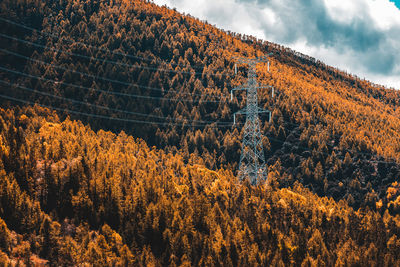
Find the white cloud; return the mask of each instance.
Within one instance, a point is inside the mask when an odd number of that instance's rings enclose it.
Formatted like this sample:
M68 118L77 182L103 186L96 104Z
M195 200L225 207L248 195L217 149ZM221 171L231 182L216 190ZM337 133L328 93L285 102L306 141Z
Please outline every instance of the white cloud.
M399 27L400 23L400 10L396 7L394 3L386 0L376 0L374 1L368 1L369 12L375 24L383 30L390 30L391 27Z
M267 40L288 46L303 53L317 58L328 64L366 78L374 82L400 89L400 10L389 0L305 0L292 1L288 0L199 0L195 1L181 0L153 0L156 4L161 5L165 4L170 7L175 7L181 12L189 13L201 19L205 19L223 29L252 35Z

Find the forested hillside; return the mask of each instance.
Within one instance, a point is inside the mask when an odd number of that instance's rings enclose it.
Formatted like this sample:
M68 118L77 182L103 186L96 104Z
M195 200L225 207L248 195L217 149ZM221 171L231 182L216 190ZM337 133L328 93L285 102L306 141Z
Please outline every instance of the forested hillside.
M381 87L338 70L282 46L248 36L223 31L203 21L145 1L55 0L2 0L0 4L0 41L1 164L0 246L3 260L29 259L67 265L89 262L100 265L120 265L145 264L165 265L225 263L235 265L280 264L339 265L393 265L399 255L400 173L400 136L399 91ZM264 149L269 172L268 184L253 187L246 183L238 185L235 177L241 148L243 118L232 126L233 113L245 106L245 93L238 93L231 102L230 89L246 81L247 67L239 64L238 75L234 75L234 56L251 57L263 55L272 51L270 73L263 63L258 68L259 83L273 85L277 93L274 99L267 89L259 89L260 106L273 111L271 121L261 116Z
M231 102L228 91L235 85L245 81L246 66L240 66L238 78L233 79L233 55L252 56L273 51L271 73L266 73L266 65L259 68L260 83L273 85L278 91L278 97L270 100L268 90L261 91L261 105L273 111L271 124L263 121L268 164L272 165L279 160L289 175L284 185L299 181L319 194L333 196L336 200L345 199L356 208L366 204L375 210L375 202L382 200L385 207L389 204L386 194L388 188L399 176L398 157L399 145L398 92L377 87L296 54L277 45L258 41L250 37L226 33L188 16L184 16L170 9L141 1L37 1L3 1L1 10L2 46L0 51L3 64L1 68L3 100L23 103L38 102L46 106L58 108L62 116L68 114L89 123L96 129L107 129L118 132L122 129L160 148L180 149L186 159L193 152L204 158L207 167L212 169L225 166L235 171L240 153L241 125L231 127L232 113L245 104L244 94Z
M239 184L231 171L222 170L212 171L204 167L204 160L192 154L187 164L180 153L168 153L149 147L141 140L129 136L122 132L118 135L101 130L96 133L80 122L67 119L61 122L55 113L39 107L0 111L0 262L61 265L69 266L87 263L97 266L187 266L194 265L209 266L213 265L246 266L268 265L275 266L291 265L296 266L396 266L400 260L400 216L392 217L387 210L382 215L369 209L354 211L344 200L336 202L332 199L318 197L298 183L291 188L278 189L285 176L282 166L278 163L269 168L270 185L251 186L247 182Z

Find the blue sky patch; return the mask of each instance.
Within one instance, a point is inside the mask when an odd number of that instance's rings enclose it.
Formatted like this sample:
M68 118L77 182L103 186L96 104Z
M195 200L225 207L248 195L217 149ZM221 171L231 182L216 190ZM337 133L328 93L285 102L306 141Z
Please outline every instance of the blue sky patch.
M400 0L390 0L390 2L393 2L396 6L396 7L400 9Z

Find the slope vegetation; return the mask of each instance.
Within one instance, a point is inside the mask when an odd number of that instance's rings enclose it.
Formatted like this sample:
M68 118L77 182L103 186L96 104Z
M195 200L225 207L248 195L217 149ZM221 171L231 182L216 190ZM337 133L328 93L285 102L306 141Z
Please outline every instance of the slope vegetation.
M247 183L238 183L231 171L220 169L214 172L206 168L202 159L192 153L187 164L180 153L168 153L147 146L143 140L135 139L122 132L118 135L101 130L96 133L80 122L67 119L61 122L55 113L39 107L32 108L0 109L0 263L12 263L66 265L90 264L96 266L164 266L168 265L233 266L394 266L400 264L400 216L394 217L387 211L382 215L369 209L355 211L343 200L336 202L331 198L320 198L298 183L289 188L279 189L279 182L285 175L282 166L275 164L269 172L270 185L251 186Z
M144 139L148 144L172 151L180 150L186 163L192 152L203 158L207 167L213 169L223 167L236 171L240 153L241 125L231 126L232 114L245 105L245 94L237 95L237 100L229 101L229 92L232 87L245 81L246 66L239 66L239 75L233 79L233 56L251 57L273 51L270 73L266 72L266 66L261 65L258 71L260 83L273 85L278 91L277 97L271 100L269 90L260 90L260 105L274 111L270 124L262 117L267 163L271 166L279 161L287 175L282 185L289 186L298 181L321 196L332 196L335 200L345 199L355 208L363 206L389 208L393 214L399 211L397 194L388 194L389 188L397 188L396 180L399 175L400 128L398 107L400 96L398 91L385 89L325 65L318 61L276 44L258 40L252 37L223 31L187 15L143 1L96 1L92 0L62 1L6 1L1 2L0 92L4 103L23 104L34 102L57 108L59 116L70 115L91 125L95 130L102 129L118 132L122 129L127 133Z

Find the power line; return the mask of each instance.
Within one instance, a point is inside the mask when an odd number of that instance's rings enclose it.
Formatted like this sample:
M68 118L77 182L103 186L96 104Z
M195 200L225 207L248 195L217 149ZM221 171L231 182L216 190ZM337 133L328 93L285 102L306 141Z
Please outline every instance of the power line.
M188 74L199 74L197 73L193 72L188 72L171 70L158 68L144 66L128 64L126 63L110 60L98 58L96 57L88 56L67 51L39 44L25 40L0 33L0 36L6 38L20 42L45 49L48 49L59 53L63 53L71 56L75 56L87 59L92 60L109 63L110 64L118 65L127 67L132 68L147 69L145 70L160 71L177 73Z
M25 59L31 61L36 62L40 64L49 66L63 70L75 73L89 77L93 79L99 79L104 81L123 85L128 86L135 86L146 89L157 91L163 91L162 89L158 88L151 87L134 84L104 77L87 73L75 70L71 70L63 67L39 60L35 59L10 51L6 49L0 48L0 51L11 55ZM220 101L203 100L205 101L200 101L198 102L209 103L220 103ZM170 91L174 92L179 93L179 91L169 90ZM205 95L196 94L199 96L203 96ZM190 95L194 96L194 93Z
M292 143L285 140L287 139L283 140L285 141L272 137L270 133L266 133L265 136L267 136L269 140L274 140L272 141L278 142L283 144L288 143ZM395 160L393 161L387 161L371 160L367 160L367 159L365 160L371 163L381 163L394 164L398 164ZM295 146L306 150L311 150L311 148L295 144ZM316 152L326 156L330 156L333 155L322 151L318 151ZM356 154L360 154L356 151L349 150L347 149L343 149L343 151L350 152L352 152ZM378 156L377 154L369 153L364 153L367 155L374 156ZM346 157L342 156L336 155L336 157L343 160Z
M51 106L33 102L24 100L19 98L11 97L6 95L0 94L0 97L9 100L27 104L32 105L39 105L39 106L64 112L66 112L85 116L103 119L125 122L144 124L148 124L168 126L192 127L195 128L209 127L213 128L217 126L212 124L208 125L196 125L182 124L170 122L160 122L148 121L129 119L117 118L101 115L82 112ZM232 127L230 126L218 126L221 127Z
M369 152L356 151L347 149L345 150L354 154L359 154L372 155L376 155ZM332 137L335 137L339 139L346 136L344 132L343 131L342 135L334 134L330 132L327 132L328 135ZM311 128L305 128L315 133L323 133L327 130L324 129L320 130L318 130ZM298 127L301 125L287 121L285 121L285 123L294 126ZM333 147L338 145L334 145L327 143L325 143L325 145ZM314 124L311 125L316 126L319 124L316 125ZM382 121L384 120L380 120L378 121ZM368 131L369 133L371 132L369 131ZM394 158L393 160L395 160Z
M92 88L87 87L64 82L65 81L58 81L38 76L25 73L17 71L7 68L0 66L0 70L1 70L19 75L32 78L35 79L47 81L57 84L58 83L73 87L90 91L95 91L107 94L117 95L119 96L136 98L149 99L167 101L181 102L179 101L186 102L197 103L201 102L204 103L208 103L208 101L207 100L203 101L187 99L183 99L159 97L141 95L125 93L111 91L107 91L102 89Z
M346 137L346 132L345 132L342 130L341 129L342 133L341 135L337 134L333 134L332 132L326 132L326 130L326 129L317 130L314 128L307 127L306 129L311 131L315 133L324 133L324 132L328 133L326 134L331 137L335 137L339 139L343 137ZM354 154L362 154L374 156L377 155L369 152L356 151L348 149L345 149L345 150ZM300 124L289 122L290 118L286 118L288 119L284 121L286 122L284 123L297 127L301 126ZM329 143L325 143L325 145L329 146L333 148L335 147L333 146L337 146L340 144L336 145L333 145ZM384 120L379 119L375 121L385 122L385 120ZM311 123L308 125L317 126L321 124L311 124ZM330 126L328 124L329 123L325 122L327 124L326 126L326 127ZM398 159L390 158L395 161ZM371 133L370 131L366 131L367 133Z
M76 100L59 96L37 90L23 86L15 84L10 83L0 79L0 83L6 84L12 86L14 86L23 90L32 92L55 98L62 100L69 101L73 103L81 104L82 105L86 105L98 108L112 111L117 112L134 115L145 116L154 118L165 119L169 119L163 116L158 116L147 114L118 109L93 104L86 102ZM211 121L199 121L183 119L177 119L186 122L191 122L195 123L204 124L218 123L219 122ZM227 125L232 125L229 123L223 123L223 122L220 124Z
M65 51L49 47L17 38L9 36L4 34L0 34L1 36L26 43L36 46L40 47L45 48L79 57L91 59L99 61L107 62L111 64L115 64L132 67L155 70L168 71L180 73L194 73L192 72L186 72L170 70L140 66L131 65L124 63L91 57L86 56ZM93 46L80 42L70 40L62 39L74 43L97 49L97 50L109 52L113 54L119 55L131 58L153 61L154 59L147 58L121 53L98 47ZM14 22L6 19L0 18L0 20L22 27L31 30L38 32L41 34L54 37L60 39L60 36L55 35L50 33L40 31L31 27ZM153 99L153 97L142 96L115 92L109 92L102 90L100 90L106 93L127 96L133 96L145 98L149 98ZM356 152L349 150L349 152L356 153L368 154L372 155L374 154L363 152ZM157 88L144 87L139 85L135 86L146 88L152 90ZM82 86L78 86L61 82L59 82L68 85L83 88ZM170 63L168 64L179 66L188 67L188 66ZM49 79L41 78L44 80L55 82L58 82ZM190 102L192 101L183 99L179 101L186 101ZM189 66L192 68L197 68L194 66ZM211 102L209 101L200 101L203 102ZM312 131L317 132L314 128ZM214 74L217 75L224 75L222 74ZM176 100L174 99L166 99L169 100ZM202 74L201 72L196 74ZM338 136L337 134L332 136ZM54 66L54 65L47 63L48 64ZM30 76L32 75L26 74ZM160 90L159 88L156 89Z
M370 152L365 152L357 151L350 149L344 148L342 149L338 149L339 151L350 152L351 154L358 155L362 154L363 155L368 155L372 157L376 156L380 156L378 154ZM388 158L394 161L369 161L371 162L384 163L393 164L391 163L397 164L397 159L393 158ZM335 148L339 146L328 143L323 143L327 146L331 147L333 152ZM315 133L321 133L325 130L318 131L314 129L308 128L307 129L307 130L311 130ZM285 121L285 123L295 126L301 126L301 125ZM300 145L296 145L297 147L301 147L301 148L310 150L312 148L305 147ZM278 142L284 143L287 141L280 141L282 140L272 138L272 140L274 140ZM316 152L329 156L332 155L321 151ZM330 136L336 137L340 137L342 136L331 134L329 132ZM269 140L270 139L272 137L268 136ZM385 157L383 156L382 156L380 157Z
M105 52L109 52L109 53L133 59L137 59L147 61L153 61L154 59L147 58L143 57L130 55L130 54L113 51L103 48L95 46L89 45L89 44L73 40L63 38L62 40L66 41L70 43L73 43L92 48L101 51ZM61 39L60 35L58 35L47 32L42 31L10 20L2 18L0 18L1 21L9 23L19 27L27 29L31 31L34 31L42 35L50 36L54 38ZM183 65L175 63L172 63L162 62L166 64L170 64L173 66L188 67L187 65ZM222 74L224 73L219 74L207 73L207 75L214 76L220 75L225 76L231 76L228 74ZM203 67L190 66L191 68L196 69L202 70L205 68ZM221 68L222 69L216 69L213 71L221 71L226 70ZM194 74L203 75L203 73L195 72L194 73ZM178 73L181 71L175 71Z
M115 92L109 92L104 90L92 88L89 88L66 83L62 81L58 83L63 83L67 85L76 87L84 89L98 91L103 92L109 94L113 94L125 96L132 96L151 99L162 99L164 98L160 98L148 96L144 96L128 94ZM45 80L53 82L59 82L52 80L48 79L27 74L26 74L8 69L6 68L2 68L0 65L0 69L18 74L19 74L27 76L34 78ZM362 152L349 150L347 149L346 151L356 154L363 154L374 155L374 154L366 152ZM194 101L182 99L179 101L188 102L201 102L199 101ZM297 126L301 126L297 124L296 124L286 121L286 123L291 124ZM323 130L319 131L318 131L314 129L310 129L311 131L316 132L323 132ZM343 136L329 134L340 138ZM332 147L334 146L330 144L329 144L325 144ZM168 100L174 101L174 99L165 99ZM146 114L140 114L144 116ZM204 102L208 102L206 101L201 101ZM212 122L210 121L210 123L214 123Z
M10 100L27 104L35 105L36 104L40 106L60 111L70 112L70 113L92 117L110 120L148 124L153 124L166 126L169 125L187 127L195 127L200 128L204 127L221 128L229 127L233 126L229 124L224 125L220 125L216 124L218 122L210 122L215 124L206 125L192 125L182 124L171 122L159 122L138 120L128 119L124 119L118 118L95 114L91 114L67 109L59 108L52 106L42 104L24 100L17 98L0 94L0 97ZM398 164L394 158L392 161L366 160L371 163ZM285 143L289 143L285 140L282 140L275 138L268 133L264 134L271 140L284 144ZM163 119L167 119L169 118L159 116L155 116L148 114L128 112L129 113ZM296 144L295 146L306 150L310 150L312 148L303 146ZM346 149L342 150L356 154L360 154L360 152L352 150ZM85 103L98 108L100 107L111 110L113 109L106 107ZM376 154L364 152L365 153L361 152L363 155L377 156ZM54 96L58 98L82 103L82 102L70 99ZM321 151L317 152L327 156L331 156L331 154ZM208 121L192 121L186 120L186 122L198 122L204 123ZM1 80L0 80L3 84L13 85L9 83ZM121 110L113 110L118 112L126 112ZM327 143L326 145L333 147L333 145ZM336 156L339 158L345 158L342 156Z

